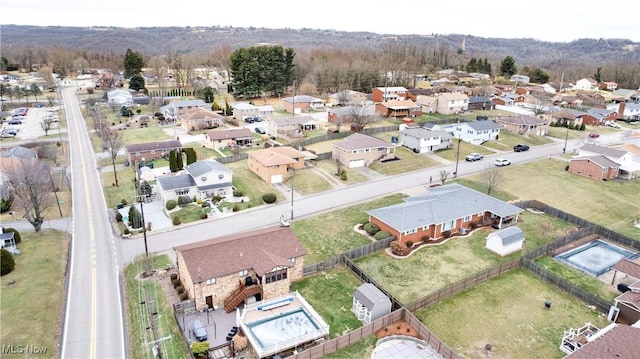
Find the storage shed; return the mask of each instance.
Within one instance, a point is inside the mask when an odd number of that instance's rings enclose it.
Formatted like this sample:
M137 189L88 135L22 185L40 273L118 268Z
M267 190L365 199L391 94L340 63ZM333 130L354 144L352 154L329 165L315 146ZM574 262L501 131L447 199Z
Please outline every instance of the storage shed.
M353 299L352 311L356 314L359 320L367 324L390 313L391 311L391 301L381 290L371 283L364 283L356 289Z
M520 228L512 226L490 233L487 237L486 248L495 253L503 257L510 254L523 249L524 234Z

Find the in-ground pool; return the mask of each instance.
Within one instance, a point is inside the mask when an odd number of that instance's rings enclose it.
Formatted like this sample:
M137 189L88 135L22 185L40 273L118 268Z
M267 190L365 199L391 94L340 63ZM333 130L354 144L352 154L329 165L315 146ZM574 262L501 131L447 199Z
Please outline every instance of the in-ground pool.
M634 253L615 245L603 241L598 239L576 248L556 256L557 259L566 264L582 271L592 276L596 277L608 271L619 261L624 258L633 259L638 258L638 253Z
M312 333L319 329L318 327L302 307L290 312L285 312L270 318L260 320L256 322L250 323L247 326L261 347L265 348L274 346L281 342L286 342L296 338L302 336Z

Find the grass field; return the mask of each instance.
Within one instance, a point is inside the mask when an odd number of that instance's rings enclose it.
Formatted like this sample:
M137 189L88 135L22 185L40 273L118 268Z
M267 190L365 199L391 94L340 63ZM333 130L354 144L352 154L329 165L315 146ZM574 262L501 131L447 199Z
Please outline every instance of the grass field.
M370 358L373 351L376 343L378 339L375 335L371 335L356 343L345 348L323 357L325 359L365 359Z
M132 203L135 199L136 191L134 185L134 172L132 168L128 167L118 171L117 173L119 186L115 188L115 178L113 172L105 172L101 173L101 180L103 187L108 208L115 208L124 198L128 203Z
M322 317L329 325L331 338L337 337L362 326L361 322L357 318L351 310L353 295L357 287L363 283L356 276L344 266L338 266L326 271L309 276L302 279L291 284L290 291L298 291Z
M146 299L150 304L150 310L158 312L155 324L159 338L171 337L168 339L160 341L161 349L166 358L188 358L189 354L173 316L172 309L168 304L158 281L154 279L139 279L138 275L146 270L144 260L138 260L124 268L125 303L127 310L129 349L132 358L153 358L150 347L146 343L153 341L151 330L146 329L149 325L149 317L145 306L140 304ZM167 255L150 257L150 269L163 269L172 265L171 261Z
M453 297L424 309L417 311L416 316L424 323L442 340L458 353L466 358L487 358L485 344L492 344L492 357L503 358L561 358L565 356L558 348L564 330L579 327L589 322L602 329L606 324L606 317L596 311L591 311L584 303L537 279L524 270L516 270L491 279ZM548 300L552 302L551 308L546 310L544 303Z
M367 181L369 177L367 177L355 170L342 167L347 173L347 180L343 181L336 175L337 167L336 162L332 160L328 159L326 160L318 161L316 165L317 167L322 169L328 173L334 175L336 179L345 184L350 185L359 183Z
M414 153L406 147L397 147L395 151L396 155L399 159L399 160L390 161L382 163L378 161L373 162L370 167L371 169L384 175L394 175L435 166L439 164L439 163L423 155Z
M295 170L295 175L286 180L284 183L288 188L291 188L293 182L294 191L302 194L307 195L328 190L332 188L332 185L325 179L314 172L310 169Z
M408 304L437 290L452 284L466 277L495 265L509 261L518 257L523 253L517 252L505 257L501 257L485 249L487 235L492 229L480 228L467 237L453 237L443 244L423 247L415 251L407 258L398 259L390 256L384 252L378 252L356 260L356 264L395 297L403 303ZM530 212L524 212L519 215L522 220L519 226L525 234L525 250L533 249L564 235L571 225L563 221L541 214L534 214Z
M238 189L242 191L244 195L249 197L250 201L244 204L240 203L240 209L247 208L249 205L254 206L258 206L263 204L262 195L266 193L275 193L278 201L284 200L284 196L279 192L275 190L269 185L248 169L247 160L230 163L224 165L233 172L233 185Z
M62 332L62 323L61 316L63 312L65 289L65 278L68 248L68 237L66 233L50 230L44 230L38 233L32 232L20 232L22 242L18 246L22 253L15 257L15 270L1 278L0 322L2 326L0 341L2 345L32 345L46 348L46 354L37 356L44 358L58 358L58 345Z
M356 225L368 221L367 210L378 208L401 202L401 195L397 194L342 209L338 209L309 218L295 221L291 223L291 227L303 244L308 253L305 257L305 263L315 263L330 258L348 250L370 243L370 240L353 230Z

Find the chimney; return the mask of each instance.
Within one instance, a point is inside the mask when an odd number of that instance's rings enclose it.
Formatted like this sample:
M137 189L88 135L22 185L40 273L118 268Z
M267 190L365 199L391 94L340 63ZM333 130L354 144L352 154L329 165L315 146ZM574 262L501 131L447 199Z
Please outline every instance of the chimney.
M624 120L624 112L626 105L626 101L623 101L619 103L618 113L617 115L617 119L622 120Z

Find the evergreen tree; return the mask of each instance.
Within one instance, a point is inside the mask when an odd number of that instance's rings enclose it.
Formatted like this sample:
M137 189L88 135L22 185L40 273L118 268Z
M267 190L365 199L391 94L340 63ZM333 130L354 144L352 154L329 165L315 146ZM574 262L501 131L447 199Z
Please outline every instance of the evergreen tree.
M203 94L202 92L204 102L207 103L212 103L214 100L214 91L212 87L208 86L203 89Z
M184 168L183 161L183 156L181 151L180 150L176 150L176 166L178 170L182 170Z
M501 61L500 68L500 75L507 77L511 77L513 75L517 73L517 67L516 67L514 58L511 56L507 56Z
M134 75L138 74L141 72L144 65L144 62L142 54L138 52L134 52L130 49L127 49L124 58L124 78L130 78Z
M173 172L177 172L178 168L177 166L177 162L176 151L174 150L170 150L169 155L169 163L170 171Z
M132 205L129 210L129 214L128 212L130 226L135 229L143 227L142 226L142 219L140 211L133 205Z
M138 91L145 88L145 81L143 76L139 74L134 74L130 79L129 84L129 88Z
M487 74L491 75L492 71L491 64L489 63L487 58L483 59L482 70L481 72Z
M285 50L282 46L257 46L248 48L241 48L233 52L231 56L231 70L233 78L233 91L236 96L240 96L255 97L259 96L264 92L268 92L274 95L280 95L284 93L287 85L292 82L294 65L293 61L295 54L291 48Z
M195 151L194 148L189 147L184 149L186 156L186 158L187 166L197 161L197 156Z

